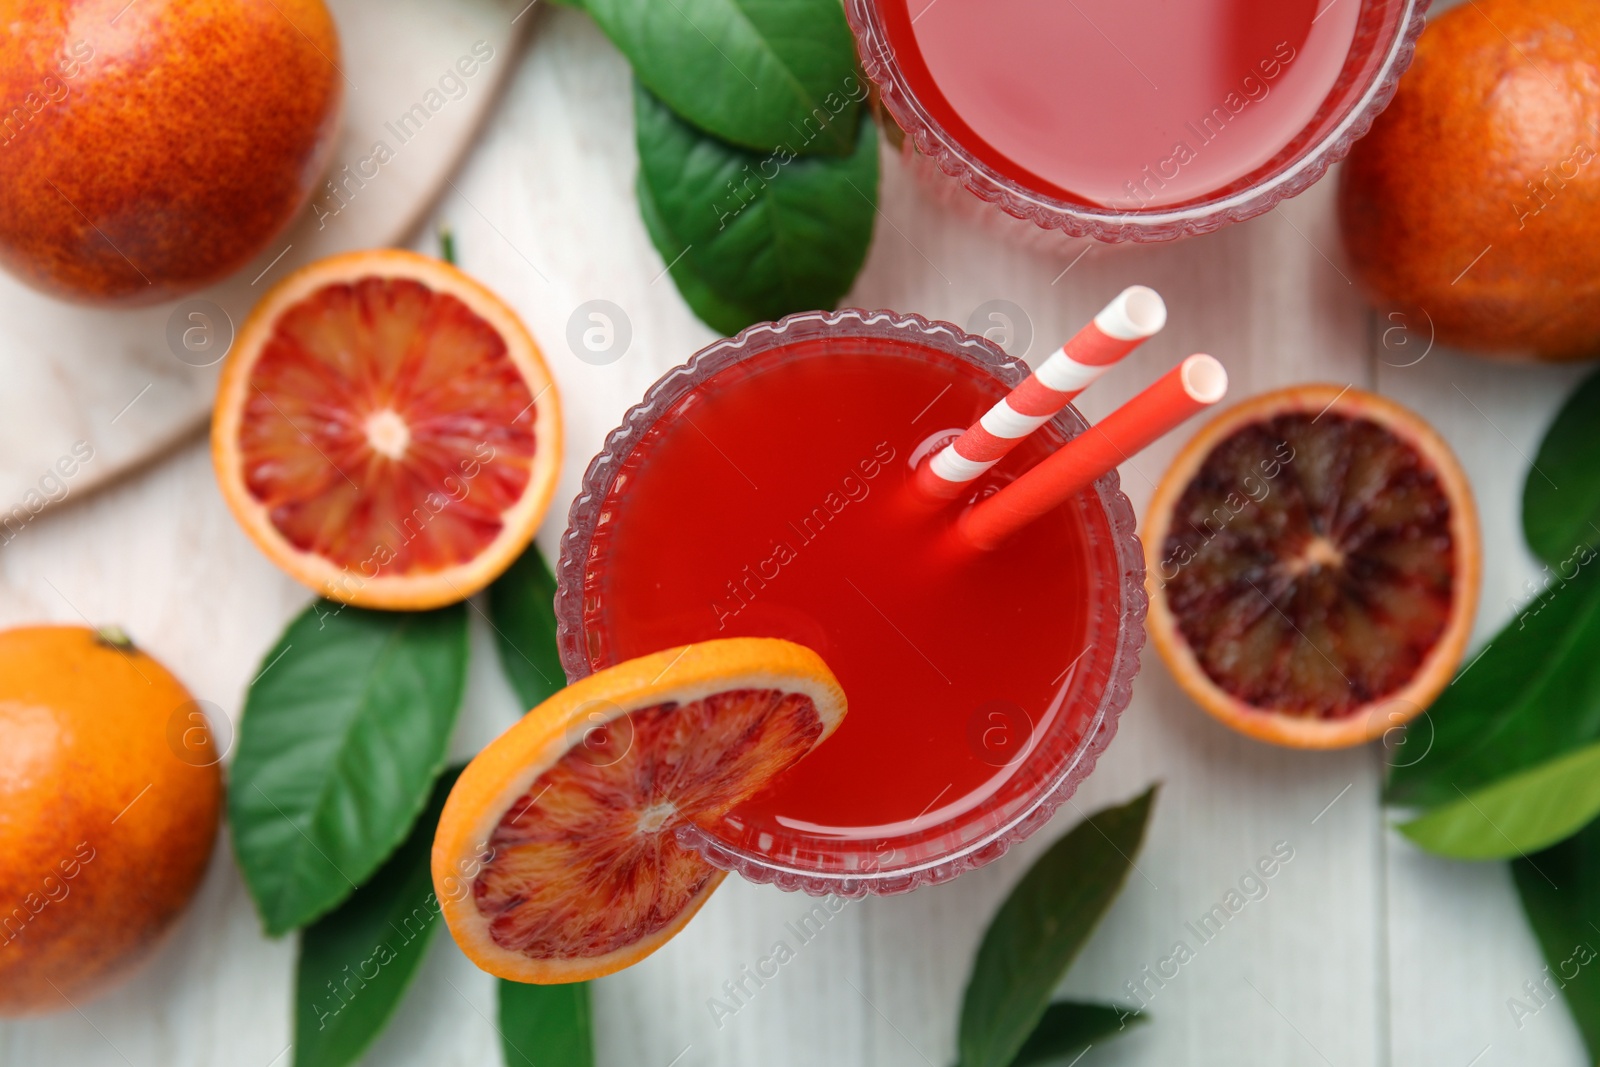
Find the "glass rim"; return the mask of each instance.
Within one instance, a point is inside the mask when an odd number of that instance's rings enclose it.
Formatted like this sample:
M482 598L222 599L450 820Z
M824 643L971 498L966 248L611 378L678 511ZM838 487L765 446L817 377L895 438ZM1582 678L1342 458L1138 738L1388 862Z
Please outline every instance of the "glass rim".
M1362 138L1393 97L1402 74L1410 67L1431 0L1397 0L1403 6L1385 55L1357 100L1322 138L1309 143L1291 164L1236 193L1172 208L1125 211L1098 208L1049 196L1003 175L969 151L927 112L898 65L878 12L879 0L845 0L845 13L855 38L862 70L877 89L882 105L920 153L978 198L1046 230L1060 230L1067 236L1111 242L1156 242L1205 233L1258 216L1310 188Z
M819 895L851 897L897 893L948 880L991 861L1042 826L1088 776L1114 735L1117 721L1127 706L1145 639L1145 563L1133 509L1114 469L1091 486L1110 537L1106 552L1115 559L1116 572L1106 574L1106 586L1121 589L1115 608L1116 641L1106 658L1106 681L1093 717L1061 766L1042 776L996 825L949 848L901 864L836 871L804 867L726 843L693 826L678 829L678 840L719 869L737 872L748 880ZM848 336L906 339L987 369L1005 384L1016 385L1030 372L1026 363L953 325L913 314L849 309L800 313L749 327L733 338L717 341L661 377L627 413L589 465L570 510L556 573L557 646L569 682L591 673L586 651L584 588L600 513L626 458L678 399L715 373L744 360L810 338ZM1088 423L1070 405L1051 424L1066 437L1076 436ZM964 823L956 819L941 835L918 831L930 846L959 831Z

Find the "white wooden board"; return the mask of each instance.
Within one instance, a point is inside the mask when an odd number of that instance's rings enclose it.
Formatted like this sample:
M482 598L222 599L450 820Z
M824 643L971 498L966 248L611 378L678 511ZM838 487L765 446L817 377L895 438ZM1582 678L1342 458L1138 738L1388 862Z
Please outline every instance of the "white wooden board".
M528 0L328 0L341 34L346 113L328 177L344 182L340 194L321 188L295 223L236 276L184 300L138 310L88 309L44 296L0 273L0 512L13 517L11 533L23 518L12 509L22 505L27 515L108 481L194 434L209 416L224 341L203 345L203 335L190 333L187 347L180 338L192 326L228 335L218 310L237 328L262 292L299 265L338 251L393 244L408 235L448 180L516 64L516 43L532 16L517 18ZM62 484L45 476L80 441L93 456ZM452 68L464 55L474 58L475 74L463 79ZM416 104L425 104L426 121L396 124ZM381 167L372 162L379 141L393 154Z
M1092 778L1052 825L1003 860L940 888L849 905L768 984L719 1027L707 1003L813 905L809 899L731 880L680 938L639 966L596 984L597 1039L604 1067L947 1067L953 1061L956 1013L972 951L993 909L1033 857L1086 811L1165 782L1140 869L1066 981L1069 994L1118 1000L1184 938L1197 953L1151 1000L1152 1025L1087 1054L1079 1067L1162 1064L1174 1067L1578 1067L1586 1060L1564 1008L1555 1004L1517 1030L1504 1004L1541 965L1502 865L1464 866L1424 858L1390 831L1378 798L1385 752L1292 753L1248 741L1212 722L1184 699L1151 653L1115 741ZM1208 237L1159 248L1009 245L990 228L945 215L887 159L882 221L852 304L922 312L966 325L982 303L1002 297L1026 313L1037 358L1128 282L1155 284L1171 302L1170 328L1085 398L1098 416L1189 350L1210 350L1229 364L1237 397L1312 378L1379 388L1421 410L1457 447L1478 490L1488 547L1481 634L1509 615L1507 600L1533 572L1515 518L1525 461L1576 371L1489 364L1437 349L1409 368L1417 350L1383 346L1384 312L1366 309L1348 283L1333 225L1331 180L1272 214ZM713 337L683 306L646 238L630 197L634 170L627 69L581 14L542 11L527 56L436 219L456 228L463 265L494 283L525 317L547 351L567 405L569 462L541 545L552 552L584 462L650 381ZM307 598L245 541L216 493L203 447L194 444L96 497L43 516L0 552L0 622L119 620L193 687L235 717L261 654ZM288 1067L293 943L264 940L224 839L198 903L143 979L76 1012L0 1026L2 1067L43 1064ZM441 938L394 1025L366 1062L453 1067L498 1063L492 983ZM468 755L517 715L481 624L457 754ZM1203 947L1186 929L1280 841L1295 851L1267 892ZM627 351L605 366L583 360L566 339L575 311L594 299L622 308L632 335ZM1124 469L1125 485L1140 508L1177 442L1168 442Z

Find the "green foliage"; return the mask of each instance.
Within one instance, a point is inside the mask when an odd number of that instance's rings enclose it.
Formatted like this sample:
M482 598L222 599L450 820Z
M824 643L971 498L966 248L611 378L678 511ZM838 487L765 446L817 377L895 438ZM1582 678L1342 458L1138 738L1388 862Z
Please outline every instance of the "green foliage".
M465 606L415 613L367 611L320 600L295 619L266 658L246 698L229 792L229 817L235 852L267 932L274 937L310 923L339 905L386 860L414 824L442 767L462 697L468 653Z

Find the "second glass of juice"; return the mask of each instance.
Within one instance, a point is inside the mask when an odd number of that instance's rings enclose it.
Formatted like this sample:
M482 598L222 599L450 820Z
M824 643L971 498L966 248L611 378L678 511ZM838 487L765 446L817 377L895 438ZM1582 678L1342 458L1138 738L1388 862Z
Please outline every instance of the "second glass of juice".
M1258 214L1309 187L1363 135L1389 100L1412 55L1429 0L845 0L862 63L914 166L958 181L977 197L1047 229L1112 241L1153 241L1200 233Z
M563 542L557 606L562 663L572 680L626 659L687 643L734 636L782 637L811 647L824 657L846 690L850 711L838 732L775 783L713 825L686 831L684 842L720 867L786 888L851 895L907 891L989 862L1047 820L1095 764L1127 702L1143 639L1143 566L1131 509L1113 472L991 554L964 549L953 539L952 510L929 513L911 495L914 464L975 420L1028 372L984 339L914 316L848 311L799 314L713 345L658 381L589 466ZM1071 407L1019 447L973 489L982 495L1013 479L1086 425Z

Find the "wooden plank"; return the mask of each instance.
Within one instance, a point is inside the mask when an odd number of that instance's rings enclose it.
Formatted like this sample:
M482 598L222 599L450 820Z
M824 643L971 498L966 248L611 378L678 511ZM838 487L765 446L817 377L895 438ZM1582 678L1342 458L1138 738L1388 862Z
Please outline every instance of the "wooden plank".
M1524 918L1505 864L1458 864L1426 855L1396 834L1385 838L1390 872L1388 906L1394 1064L1429 1062L1491 1065L1533 1063L1577 1067L1588 1062L1564 1003L1541 1006L1522 989L1526 980L1542 981L1543 959ZM1474 484L1484 541L1483 594L1474 644L1479 647L1514 614L1514 604L1527 599L1526 585L1538 571L1520 531L1521 494L1546 425L1575 382L1592 368L1500 363L1436 346L1421 362L1412 363L1426 348L1426 324L1412 325L1416 343L1383 345L1383 332L1397 325L1381 307L1375 315L1380 390L1425 415L1456 451ZM1512 1012L1513 998L1539 1011L1532 1018Z
M213 702L236 719L243 687L282 623L307 597L260 556L232 520L211 482L209 457L193 445L168 461L89 499L40 516L0 552L0 625L40 622L122 624L147 651L177 671L197 699ZM267 1064L287 1046L293 942L265 940L223 834L199 896L151 965L133 981L101 999L47 1016L0 1026L0 1064L170 1064L188 1067L223 1062Z
M866 989L836 983L822 1004L792 1003L791 1011L837 1018L870 1001L862 1063L948 1063L954 1052L954 1019L971 954L988 916L1031 857L1087 810L1134 793L1153 777L1168 783L1142 869L1067 985L1076 993L1113 999L1189 935L1186 925L1223 897L1278 840L1297 850L1261 904L1239 918L1151 1001L1158 1024L1105 1052L1101 1062L1236 1063L1246 1033L1252 1050L1273 1050L1269 1062L1299 1062L1320 1052L1341 1063L1379 1062L1381 949L1374 917L1382 900L1376 762L1370 753L1315 755L1282 752L1233 736L1188 705L1151 657L1114 745L1077 803L1014 855L948 886L866 904ZM1315 247L1331 242L1326 194L1320 191L1284 212L1203 240L1160 249L1094 249L1062 275L1081 249L1023 250L997 242L992 227L938 217L904 172L886 174L885 222L853 303L911 308L966 325L975 308L1001 294L1021 308L1035 338L1028 354L1038 358L1129 281L1147 281L1171 296L1173 327L1090 393L1087 408L1101 414L1188 350L1207 347L1229 361L1239 395L1316 376L1366 382L1364 315L1349 286ZM1172 445L1124 470L1129 493L1142 504ZM820 1045L798 1060L819 1062Z

